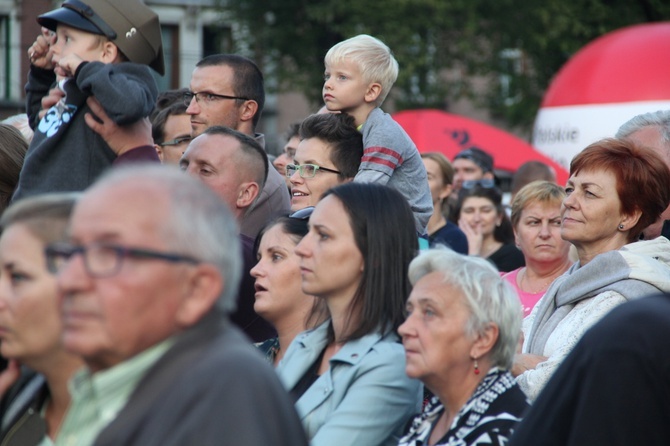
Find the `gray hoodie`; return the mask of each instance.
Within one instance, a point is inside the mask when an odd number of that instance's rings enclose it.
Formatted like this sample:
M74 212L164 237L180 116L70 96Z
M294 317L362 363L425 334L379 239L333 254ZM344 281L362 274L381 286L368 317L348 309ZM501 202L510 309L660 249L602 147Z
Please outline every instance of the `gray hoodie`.
M523 352L549 357L547 361L540 363L535 369L529 370L517 377L518 383L530 399L534 399L558 366L586 331L613 308L629 300L670 291L670 241L663 237L651 240L631 243L618 250L600 254L583 267L577 262L563 275L556 279L525 320L523 326L525 338Z

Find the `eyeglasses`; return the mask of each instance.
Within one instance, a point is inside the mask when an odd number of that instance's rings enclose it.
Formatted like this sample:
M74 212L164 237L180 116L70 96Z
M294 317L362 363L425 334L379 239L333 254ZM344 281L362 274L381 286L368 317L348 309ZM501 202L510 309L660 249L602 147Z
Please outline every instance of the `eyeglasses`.
M192 140L192 136L181 136L159 144L158 145L162 147L165 146L177 146L183 144L181 143L189 142Z
M490 189L495 187L495 180L490 178L485 178L478 180L464 180L461 186L464 189L472 189L478 186L485 189Z
M305 220L309 219L312 214L314 210L314 206L310 206L296 211L292 213L287 217L301 220Z
M200 261L191 257L173 253L160 252L146 249L130 248L112 244L96 243L86 246L78 246L67 243L55 243L47 246L45 252L48 270L54 274L58 273L71 259L74 255L82 254L85 268L89 275L96 278L113 276L119 272L125 258L164 260L173 263L183 262L197 265Z
M225 99L234 100L249 100L249 98L217 94L208 92L196 92L186 91L183 97L185 105L189 106L195 96L197 104L209 104L219 100Z
M286 176L291 177L297 171L300 177L305 178L313 178L318 171L323 171L342 175L340 171L319 166L315 164L301 164L303 165L287 164L285 170L286 168Z

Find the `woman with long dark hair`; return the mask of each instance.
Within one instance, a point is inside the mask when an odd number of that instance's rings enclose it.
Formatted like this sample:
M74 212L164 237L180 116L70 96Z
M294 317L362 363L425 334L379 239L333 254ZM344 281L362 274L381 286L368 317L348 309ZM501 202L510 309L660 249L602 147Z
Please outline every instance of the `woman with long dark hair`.
M411 287L407 277L407 269L418 248L412 211L400 193L388 187L372 184L350 183L332 189L325 194L310 217L309 232L295 249L301 260L302 291L323 300L329 316L325 323L296 337L277 369L284 383L296 401L296 407L313 446L350 444L371 446L396 444L407 420L419 410L422 396L420 383L406 376L404 353L396 331L404 319L404 306Z

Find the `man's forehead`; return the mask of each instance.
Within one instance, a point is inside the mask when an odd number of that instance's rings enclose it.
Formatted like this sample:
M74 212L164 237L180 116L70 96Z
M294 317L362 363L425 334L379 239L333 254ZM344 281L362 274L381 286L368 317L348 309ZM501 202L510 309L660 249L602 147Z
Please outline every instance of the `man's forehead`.
M192 90L196 85L198 91L209 90L214 90L218 87L225 87L232 86L233 74L232 68L226 65L218 65L212 66L196 67L192 73L191 82Z

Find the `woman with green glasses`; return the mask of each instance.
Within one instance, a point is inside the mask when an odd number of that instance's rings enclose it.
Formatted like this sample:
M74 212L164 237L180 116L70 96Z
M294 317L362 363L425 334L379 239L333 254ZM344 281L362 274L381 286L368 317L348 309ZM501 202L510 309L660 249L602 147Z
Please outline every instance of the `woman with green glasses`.
M300 141L295 154L293 164L289 164L285 167L287 176L291 184L291 211L294 212L306 207L315 206L325 191L340 184L353 180L358 170L363 153L362 135L355 127L353 117L343 114L316 114L310 116L303 121L300 127Z

